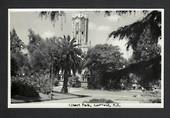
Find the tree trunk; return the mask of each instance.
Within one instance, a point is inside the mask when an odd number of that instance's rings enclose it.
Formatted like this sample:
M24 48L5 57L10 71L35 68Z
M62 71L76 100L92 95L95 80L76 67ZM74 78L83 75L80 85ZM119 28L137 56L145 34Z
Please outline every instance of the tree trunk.
M68 84L68 75L66 71L64 73L64 77L63 86L61 92L64 93L68 93L68 86L67 88Z

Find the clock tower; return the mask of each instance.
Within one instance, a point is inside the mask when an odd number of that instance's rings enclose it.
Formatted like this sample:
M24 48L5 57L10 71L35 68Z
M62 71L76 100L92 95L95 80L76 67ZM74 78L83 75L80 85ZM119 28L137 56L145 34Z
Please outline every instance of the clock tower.
M83 52L87 52L87 51L91 44L90 43L88 39L88 23L89 21L85 14L80 13L80 14L73 16L72 18L73 34L73 38L75 38L78 45L79 44L81 45L79 46L82 50Z

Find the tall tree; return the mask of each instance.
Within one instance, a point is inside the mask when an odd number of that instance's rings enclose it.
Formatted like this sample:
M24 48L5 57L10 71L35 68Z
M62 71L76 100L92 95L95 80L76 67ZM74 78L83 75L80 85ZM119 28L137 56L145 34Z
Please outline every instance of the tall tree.
M158 41L161 37L161 12L159 11L151 11L141 20L126 26L122 27L121 27L117 30L110 33L109 37L119 37L120 39L121 40L125 38L125 36L128 40L127 45L127 49L131 46L134 51L133 56L133 57L135 60L134 64L133 65L132 63L133 67L132 69L130 64L130 69L133 73L136 70L136 73L140 71L140 73L143 77L142 76L143 80L141 81L145 81L148 83L149 80L158 79L160 79L161 71L161 65L160 67L161 62L160 48L158 45ZM143 65L143 67L141 68L136 69L138 70L134 69L140 66L137 65ZM157 73L157 75L155 78L155 73Z
M61 38L60 45L58 46L60 51L58 53L60 56L55 55L55 59L57 59L60 61L55 61L55 70L60 70L62 71L64 76L64 80L62 90L63 93L67 93L68 91L67 85L68 81L68 77L71 73L72 71L74 75L79 69L80 71L83 64L82 63L83 59L82 58L82 52L77 46L79 45L75 44L76 40L75 39L71 39L70 36L63 36L65 37ZM63 11L43 11L39 13L41 17L50 18L51 22L55 24L55 21L61 19L61 25L62 25L64 19L62 18L65 17L65 12ZM63 30L63 26L61 26L61 30L62 28Z
M61 52L60 59L60 67L63 73L64 77L64 79L62 91L63 93L67 93L68 91L67 85L68 83L68 78L71 74L72 72L75 75L77 71L81 69L82 61L83 61L82 57L82 53L81 49L78 48L78 44L76 44L76 40L74 38L72 39L71 40L70 36L63 36L65 37L61 38L61 43L60 48Z
M153 43L158 43L158 39L161 35L161 12L159 11L153 11L151 12L145 17L141 20L129 25L122 27L121 27L117 30L110 33L109 37L118 37L119 35L120 39L121 40L125 38L123 37L127 37L128 39L127 48L128 50L129 46L132 46L133 49L136 49L137 47L137 45L141 38L145 35L147 31L149 32L149 36L146 38L142 40L146 40L150 42L148 43L155 44Z
M10 33L10 47L11 53L16 53L21 51L25 46L24 42L19 38L17 34L15 29L12 29Z
M22 53L22 49L26 48L25 47L25 44L24 43L18 36L15 30L16 29L12 29L10 33L10 45L11 61L11 76L15 76L20 73L18 72L21 68L22 67L27 63L27 57Z
M49 69L49 63L48 63L50 59L49 60L49 55L47 47L46 41L39 36L40 35L33 33L35 32L30 29L29 32L29 43L27 47L29 54L30 64L32 68L32 71L37 72L42 71L40 70L44 70L44 71L48 69Z

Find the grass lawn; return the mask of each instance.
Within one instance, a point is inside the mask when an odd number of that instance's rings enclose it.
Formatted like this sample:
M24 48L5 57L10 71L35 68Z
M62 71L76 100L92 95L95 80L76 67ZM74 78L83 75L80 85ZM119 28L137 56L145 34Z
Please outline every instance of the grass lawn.
M57 87L54 87L53 91L53 100L50 100L50 95L47 95L40 93L40 97L39 101L37 100L34 101L34 100L24 98L23 100L22 96L20 99L12 99L12 103L17 103L36 102L42 102L67 103L81 103L85 101L88 101L92 99L105 99L114 101L122 103L151 103L160 102L161 96L161 91L159 90L151 91L147 91L143 92L140 90L118 90L114 91L100 90L91 90L84 88L75 88L69 87L68 89L69 93L67 94L59 93L60 89L61 91L61 86Z

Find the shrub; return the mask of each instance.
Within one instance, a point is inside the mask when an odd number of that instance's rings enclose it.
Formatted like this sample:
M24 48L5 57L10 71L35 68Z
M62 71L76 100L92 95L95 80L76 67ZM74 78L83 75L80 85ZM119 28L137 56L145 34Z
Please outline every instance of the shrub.
M59 86L59 80L55 80L54 82L54 86Z
M32 85L28 85L30 84L23 82L25 81L17 80L13 80L11 86L11 96L13 97L17 95L27 97L32 97L39 98L39 94L36 90L36 88Z
M102 82L101 79L100 75L96 72L93 72L93 75L90 75L87 79L88 85L88 89L101 89L102 88L102 84L106 82Z
M149 100L151 103L161 103L161 99L156 99L152 100L153 99Z
M79 77L77 76L73 76L69 78L69 85L72 87L81 87L81 82L79 81Z
M44 74L36 73L34 74L29 77L26 78L28 79L24 79L28 82L26 83L30 83L36 87L39 93L40 92L46 94L48 94L51 90L51 81L49 77L49 74Z
M25 86L29 86L33 88L31 89L35 89L36 92L46 94L50 93L51 89L52 89L51 86L51 82L49 73L40 73L36 72L34 73L33 73L29 75L20 77L21 76L13 77L15 76L11 77L12 83L12 85L10 85L15 87L13 89L17 88L18 91L19 87L19 86L16 85L16 83L20 85L21 83L23 88L23 84ZM13 91L15 94L16 89L15 91ZM54 83L55 85L57 84L55 83Z

